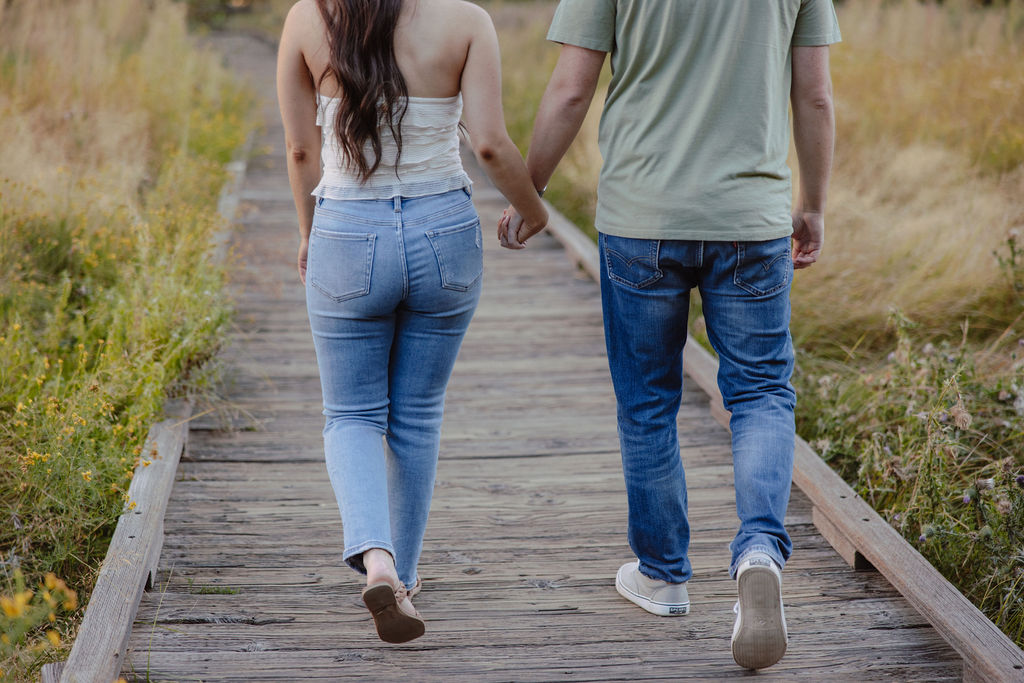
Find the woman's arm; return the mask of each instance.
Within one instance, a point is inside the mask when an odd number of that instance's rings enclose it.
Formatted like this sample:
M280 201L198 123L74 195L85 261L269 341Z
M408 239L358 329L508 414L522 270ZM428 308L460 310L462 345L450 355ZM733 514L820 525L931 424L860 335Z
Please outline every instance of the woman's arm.
M472 33L461 82L464 106L463 115L477 159L495 185L521 214L533 233L546 227L548 215L530 178L520 152L507 134L502 107L500 56L498 39L489 15L479 7L472 7Z
M305 283L306 257L312 224L315 197L310 196L321 176L321 132L316 123L316 95L314 79L308 68L301 46L301 37L305 32L317 30L318 10L313 2L302 0L291 9L286 19L279 47L277 67L277 89L280 109L285 131L288 175L297 213L300 238L298 265L300 279Z

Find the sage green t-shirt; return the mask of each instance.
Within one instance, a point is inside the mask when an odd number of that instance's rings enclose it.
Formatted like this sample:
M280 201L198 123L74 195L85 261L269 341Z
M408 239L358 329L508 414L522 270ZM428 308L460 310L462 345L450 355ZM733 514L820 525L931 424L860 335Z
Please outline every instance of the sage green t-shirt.
M596 226L601 232L626 237L703 240L767 240L791 235L791 175L786 163L789 146L788 110L791 81L791 46L827 45L841 40L832 0L560 0L547 38L552 41L611 53L612 76L600 125L599 142L604 161L599 181Z

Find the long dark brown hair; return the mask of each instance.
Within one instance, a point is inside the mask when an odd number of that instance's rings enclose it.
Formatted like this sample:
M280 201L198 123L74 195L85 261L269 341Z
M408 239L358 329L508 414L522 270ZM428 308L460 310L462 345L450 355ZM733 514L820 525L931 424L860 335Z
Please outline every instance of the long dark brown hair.
M398 67L394 52L394 35L403 0L317 0L317 5L325 23L329 53L328 65L318 80L318 88L329 75L338 83L340 101L333 125L344 161L349 169L357 171L365 182L380 166L382 154L380 126L382 120L389 128L396 142L399 158L402 150L401 124L407 105L407 85ZM368 141L373 153L372 161L367 159L363 149Z

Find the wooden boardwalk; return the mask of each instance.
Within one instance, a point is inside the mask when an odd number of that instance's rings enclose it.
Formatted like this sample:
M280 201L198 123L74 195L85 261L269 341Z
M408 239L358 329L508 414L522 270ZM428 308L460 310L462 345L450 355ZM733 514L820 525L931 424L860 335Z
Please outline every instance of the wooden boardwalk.
M303 298L293 265L296 236L273 94L273 49L254 40L224 39L225 52L267 97L267 125L244 183L233 284L238 326L224 355L228 411L195 420L168 508L158 584L141 602L126 658L125 677L156 681L509 681L720 680L752 675L733 664L729 649L736 589L728 576L728 543L736 527L728 435L709 415L707 398L691 381L679 419L693 530L690 616L672 619L655 618L619 597L612 582L617 567L631 558L625 535L626 504L617 444L614 401L604 353L598 286L575 272L552 237L538 235L523 254L499 250L491 228L504 203L474 168L475 194L487 244L484 293L450 385L435 498L421 565L424 589L416 602L427 620L427 635L403 647L381 644L359 599L360 577L342 565L340 520L323 463L319 384ZM813 528L809 501L795 489L787 520L796 551L783 576L791 644L785 659L756 676L769 680L930 681L960 679L961 659L878 573L852 571Z

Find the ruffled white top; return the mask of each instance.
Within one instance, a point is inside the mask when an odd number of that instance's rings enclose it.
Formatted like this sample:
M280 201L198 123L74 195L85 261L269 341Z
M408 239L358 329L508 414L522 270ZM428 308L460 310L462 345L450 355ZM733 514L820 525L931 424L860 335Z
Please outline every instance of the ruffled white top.
M313 192L314 196L343 200L362 199L389 199L396 196L416 197L442 193L470 186L472 182L463 169L459 152L458 126L462 111L462 94L447 98L408 97L406 111L401 125L402 147L400 159L395 139L388 126L382 122L380 128L382 150L380 167L364 182L357 173L345 167L334 126L339 99L318 94L317 124L322 130L322 155L323 173L320 182ZM364 149L368 159L372 159L372 150L368 143Z

